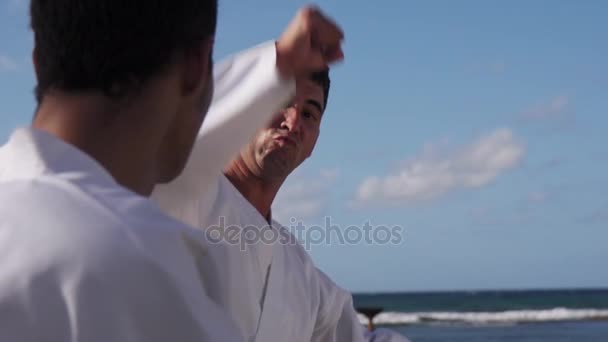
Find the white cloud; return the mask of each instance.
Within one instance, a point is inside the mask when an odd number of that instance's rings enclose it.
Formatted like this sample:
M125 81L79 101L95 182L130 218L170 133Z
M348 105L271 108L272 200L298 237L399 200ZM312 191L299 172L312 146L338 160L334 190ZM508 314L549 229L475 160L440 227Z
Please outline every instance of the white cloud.
M18 67L17 63L7 56L5 55L1 55L0 53L0 72L9 72L16 71Z
M443 153L432 145L424 150L420 155L405 163L395 173L381 177L376 176L365 179L360 185L356 194L355 204L362 204L379 203L391 205L404 205L434 199L451 191L463 188L477 188L482 187L490 183L503 173L517 166L523 158L525 151L523 144L517 140L509 129L503 128L482 137L467 146Z
M569 109L570 103L570 99L566 96L558 96L545 103L539 104L526 111L525 111L520 114L524 119L533 120L562 119L566 115Z
M338 170L333 169L331 170L321 170L316 177L302 177L298 175L291 179L288 179L278 194L274 202L273 211L273 217L284 224L289 224L292 217L298 220L302 220L314 218L320 216L326 207L330 188L335 182L339 174Z

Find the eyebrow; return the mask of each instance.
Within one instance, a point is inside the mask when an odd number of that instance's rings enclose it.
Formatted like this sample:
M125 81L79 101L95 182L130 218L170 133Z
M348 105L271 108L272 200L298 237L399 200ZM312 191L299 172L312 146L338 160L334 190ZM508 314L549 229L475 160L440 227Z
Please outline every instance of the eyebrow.
M307 101L306 99L306 103L311 105L317 108L322 115L323 111L321 104L317 101L312 99L308 99Z

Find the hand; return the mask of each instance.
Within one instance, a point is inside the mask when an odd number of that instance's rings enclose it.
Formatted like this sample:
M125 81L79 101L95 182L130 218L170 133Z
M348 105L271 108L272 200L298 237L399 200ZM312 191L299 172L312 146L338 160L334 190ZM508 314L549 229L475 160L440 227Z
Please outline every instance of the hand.
M277 66L282 76L286 78L299 76L326 69L333 63L343 60L344 56L341 45L344 38L344 34L337 24L327 17L317 7L303 7L297 14L276 43L277 59Z

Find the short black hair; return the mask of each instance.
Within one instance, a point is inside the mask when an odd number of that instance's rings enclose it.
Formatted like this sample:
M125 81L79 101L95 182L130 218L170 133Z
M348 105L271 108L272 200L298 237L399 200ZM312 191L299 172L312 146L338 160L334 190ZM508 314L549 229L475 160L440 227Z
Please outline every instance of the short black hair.
M205 40L214 37L217 19L217 0L30 0L31 27L34 33L36 68L38 83L35 91L38 102L52 88L70 92L87 91L102 91L106 96L117 97L136 90L138 86L156 74L172 61L176 54L198 46Z
M324 99L323 110L325 110L328 102L328 99L331 82L329 75L329 69L325 69L325 70L314 72L311 74L310 79L315 83L322 87L324 92Z

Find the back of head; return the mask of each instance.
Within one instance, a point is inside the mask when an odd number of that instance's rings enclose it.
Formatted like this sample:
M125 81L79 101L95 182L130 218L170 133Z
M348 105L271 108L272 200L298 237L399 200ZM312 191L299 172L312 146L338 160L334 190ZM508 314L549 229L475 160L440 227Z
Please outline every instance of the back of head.
M211 54L217 19L217 0L30 0L31 24L35 38L34 61L38 82L36 89L36 96L40 106L34 123L35 127L50 130L52 134L80 148L102 164L121 184L141 193L149 193L154 183L166 182L176 177L184 166L210 103L213 90ZM61 116L53 109L60 108Z
M125 0L30 0L31 24L36 42L34 56L38 81L36 96L39 103L48 91L56 89L68 92L99 91L111 97L121 97L138 90L138 86L168 65L175 54L195 46L205 39L214 36L217 18L217 0L149 0L145 1Z

